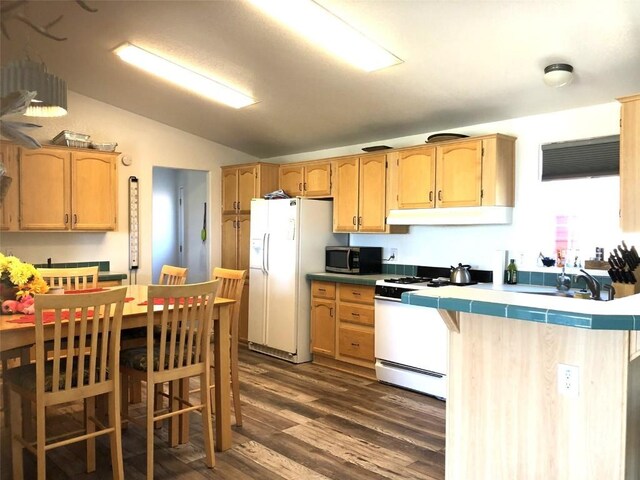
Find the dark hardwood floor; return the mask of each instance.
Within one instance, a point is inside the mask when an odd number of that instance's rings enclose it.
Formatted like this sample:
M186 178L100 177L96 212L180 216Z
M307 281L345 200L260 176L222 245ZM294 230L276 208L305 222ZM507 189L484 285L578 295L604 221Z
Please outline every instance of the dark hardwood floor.
M348 479L361 480L384 479L444 479L445 403L439 400L312 364L295 365L241 348L241 388L243 411L243 427L233 426L233 447L225 452L216 454L216 468L208 469L204 463L198 413L191 415L192 442L172 449L166 445L167 428L157 430L155 445L155 479L304 479ZM53 450L47 454L48 479L111 479L109 441L103 437L97 447L98 469L94 474L85 474L84 442ZM142 428L132 424L123 435L126 479L143 479L145 470L145 434ZM58 412L47 426L55 431L78 427L80 410L74 407ZM11 479L9 436L3 420L1 430L0 480ZM35 478L35 458L25 452L25 478Z

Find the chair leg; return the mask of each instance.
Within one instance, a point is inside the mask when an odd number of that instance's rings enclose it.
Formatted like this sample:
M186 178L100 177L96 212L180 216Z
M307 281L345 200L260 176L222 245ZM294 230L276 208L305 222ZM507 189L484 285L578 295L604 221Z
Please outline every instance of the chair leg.
M46 424L45 417L46 413L44 405L39 405L36 401L36 438L37 446L36 444L37 462L37 476L38 480L46 480L46 453L45 449L46 439L46 429L45 431Z
M156 411L161 409L164 401L163 398L164 388L164 384L156 384L151 391L154 393L150 393L149 385L147 385L147 395L152 395L154 398L154 407ZM156 429L162 429L162 421L158 421L154 423ZM170 399L169 402L170 405Z
M86 433L89 434L94 433L96 429L94 421L96 413L96 397L89 397L85 399L85 420L84 418ZM96 461L95 448L96 444L95 437L86 439L86 469L87 473L91 473L95 471L96 467Z
M23 468L23 445L13 436L22 436L23 432L22 427L23 423L22 418L22 400L19 394L10 389L9 390L9 397L10 407L12 414L10 420L10 436L12 455L12 464L13 480L22 480L24 475Z
M124 425L121 427L125 431L128 427L128 417L129 413L128 409L129 403L129 399L128 395L129 391L129 376L123 373L121 374L120 397L120 404L121 416L124 421Z
M171 447L175 447L179 444L180 436L181 415L171 416L169 420L169 443ZM174 412L180 409L180 403L176 397L179 396L180 388L178 379L173 381L169 382L169 407L171 412Z
M206 458L206 463L209 468L213 468L215 465L215 459L213 433L213 426L212 411L210 399L210 389L202 387L210 384L209 372L204 372L200 377L200 403L203 405L201 415L203 423L203 433Z
M114 429L114 432L110 434L110 446L113 480L123 480L124 476L122 442L121 418L120 413L120 393L116 387L116 391L109 393L108 404L108 412L110 424Z
M147 383L146 408L146 419L147 461L147 471L146 475L148 480L153 480L154 464L154 421L154 410L155 396L152 394L156 385Z
M140 403L142 400L142 382L138 381L131 381L130 384L130 402L133 404Z
M242 426L242 418L240 398L239 379L238 362L237 353L237 349L234 356L232 351L231 366L231 386L236 424L237 428Z
M187 413L179 416L179 426L180 432L179 439L179 443L182 444L188 443L189 439L189 423L190 417L189 413ZM185 401L189 401L190 399L189 378L180 380L180 386L179 397Z

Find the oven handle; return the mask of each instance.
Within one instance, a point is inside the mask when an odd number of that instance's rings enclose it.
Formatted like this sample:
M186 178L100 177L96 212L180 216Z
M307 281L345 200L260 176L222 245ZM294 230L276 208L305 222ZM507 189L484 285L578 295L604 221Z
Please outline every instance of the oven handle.
M385 301L392 302L401 303L401 299L397 298L385 297L377 295L375 295L374 298L377 301Z

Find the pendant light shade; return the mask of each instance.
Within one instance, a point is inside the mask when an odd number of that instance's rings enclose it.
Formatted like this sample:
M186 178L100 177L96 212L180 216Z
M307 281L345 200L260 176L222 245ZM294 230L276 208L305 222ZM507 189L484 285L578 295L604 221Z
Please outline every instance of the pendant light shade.
M65 81L47 72L44 64L27 59L13 62L6 66L1 68L0 82L1 96L3 97L18 90L37 91L37 95L23 115L35 117L55 117L67 115L67 87Z
M548 86L559 87L570 84L573 78L573 68L571 65L562 63L548 65L544 70L544 81Z

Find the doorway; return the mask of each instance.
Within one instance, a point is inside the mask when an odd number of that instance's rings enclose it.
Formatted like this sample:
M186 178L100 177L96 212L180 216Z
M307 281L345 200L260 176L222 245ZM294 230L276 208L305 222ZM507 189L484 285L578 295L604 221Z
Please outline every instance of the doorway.
M188 283L196 283L208 280L211 274L210 261L209 209L205 213L205 204L209 197L209 172L206 171L160 167L153 167L152 192L153 201L152 212L152 281L157 281L163 264L169 264L188 268ZM206 222L206 236L201 235Z

